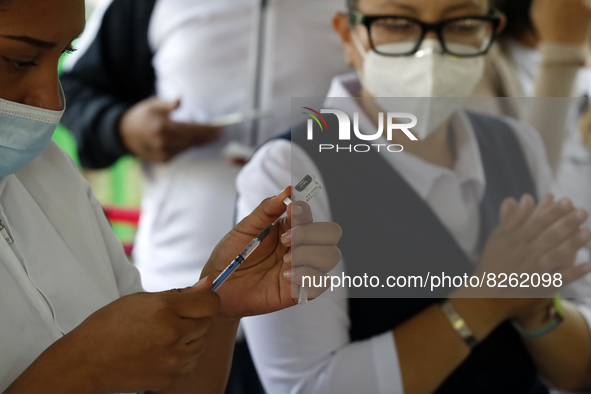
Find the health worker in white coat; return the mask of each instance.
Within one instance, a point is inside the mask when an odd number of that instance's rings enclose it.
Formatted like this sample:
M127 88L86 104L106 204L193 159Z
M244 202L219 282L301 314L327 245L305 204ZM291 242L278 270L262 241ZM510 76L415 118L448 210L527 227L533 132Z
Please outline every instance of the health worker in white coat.
M213 252L198 283L191 287L158 293L143 293L138 272L125 256L89 186L63 151L49 140L66 106L57 75L58 60L84 28L84 0L0 0L0 392L128 392L165 389L180 391L222 392L227 376L238 322L242 316L270 312L293 305L292 291L297 290L296 275L284 275L296 268L284 263L283 256L294 248L318 248L327 252L308 259L302 270L324 273L337 264L339 253L336 245L341 229L333 223L312 223L309 207L301 202L292 206L257 250L216 293L211 291L212 281L257 233L281 216L286 210L283 200L291 191L289 187L276 197L265 200L253 214L229 233ZM305 234L304 245L291 245L290 224Z

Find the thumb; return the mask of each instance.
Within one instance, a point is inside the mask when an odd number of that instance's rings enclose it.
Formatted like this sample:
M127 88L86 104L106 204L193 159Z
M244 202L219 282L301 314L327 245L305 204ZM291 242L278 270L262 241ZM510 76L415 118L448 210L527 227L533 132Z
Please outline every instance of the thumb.
M208 276L205 277L201 279L191 287L187 288L187 290L211 290L212 284L213 284L213 280Z
M181 103L181 101L180 99L176 99L176 100L167 103L168 105L168 111L171 112L174 110L179 108Z
M220 300L218 295L211 291L212 281L208 275L192 286L185 288L173 293L166 293L167 298L172 308L179 316L187 318L198 318L211 316L217 312L220 306Z
M591 272L591 262L585 262L583 263L577 264L570 268L560 272L562 275L561 279L562 279L562 287L566 286L587 275Z
M256 235L262 230L282 215L286 210L284 199L291 196L291 186L284 189L281 193L274 197L265 200L249 215L236 225L234 229L241 233L252 234Z
M169 112L171 112L181 106L181 101L180 99L176 99L176 100L168 102L166 110Z
M154 110L167 114L171 112L180 107L180 99L177 99L173 101L169 101L158 99L154 102L153 106Z

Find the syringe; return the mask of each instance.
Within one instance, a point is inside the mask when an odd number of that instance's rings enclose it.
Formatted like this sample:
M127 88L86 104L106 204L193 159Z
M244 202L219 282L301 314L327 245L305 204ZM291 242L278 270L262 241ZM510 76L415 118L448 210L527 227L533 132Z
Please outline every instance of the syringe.
M261 231L224 270L214 281L211 290L216 291L240 265L243 261L251 255L268 235L279 219L274 222ZM311 175L306 175L294 188L294 196L299 200L309 201L323 186ZM308 301L308 289L301 285L298 304L306 304ZM292 198L286 197L283 201L285 205L289 206L292 202Z

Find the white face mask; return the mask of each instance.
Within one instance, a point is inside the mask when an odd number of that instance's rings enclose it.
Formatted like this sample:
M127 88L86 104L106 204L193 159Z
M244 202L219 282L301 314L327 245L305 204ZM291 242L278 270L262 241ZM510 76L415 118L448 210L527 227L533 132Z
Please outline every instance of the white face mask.
M364 58L364 69L361 78L364 88L373 96L380 107L389 112L398 112L410 109L419 119L418 125L412 129L419 139L425 139L462 106L464 99L471 96L476 86L483 76L485 63L484 56L465 58L458 58L444 53L438 40L430 39L424 40L418 52L410 56L389 57L381 55L372 50L366 53L354 32L353 38L358 49ZM387 44L377 48L387 52L399 46L404 50L408 50L408 44ZM422 98L408 101L405 108L400 107L401 100L392 100L387 98ZM429 98L446 98L434 100Z

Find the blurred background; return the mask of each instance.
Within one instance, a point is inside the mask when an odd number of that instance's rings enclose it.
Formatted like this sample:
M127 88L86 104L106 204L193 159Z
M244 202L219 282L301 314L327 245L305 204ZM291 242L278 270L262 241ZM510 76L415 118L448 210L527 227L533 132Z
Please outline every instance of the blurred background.
M142 191L141 171L139 161L131 155L120 158L111 168L100 170L90 170L82 168L77 154L75 141L72 134L61 124L55 132L53 139L58 144L67 152L78 165L83 175L91 184L98 199L115 219L112 223L116 234L129 252L137 229L135 218L139 213ZM91 15L96 6L104 0L86 0L87 19Z

